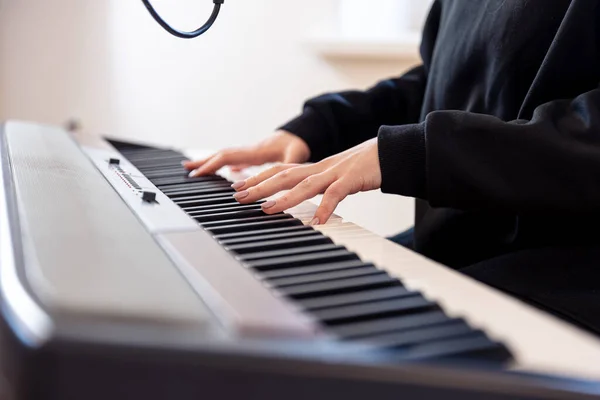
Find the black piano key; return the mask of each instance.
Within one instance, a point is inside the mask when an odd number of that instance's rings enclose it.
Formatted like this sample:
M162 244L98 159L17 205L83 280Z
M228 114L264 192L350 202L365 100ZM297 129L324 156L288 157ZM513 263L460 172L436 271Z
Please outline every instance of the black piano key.
M168 171L164 171L162 170L155 172L144 171L143 173L146 178L150 180L155 180L164 178L179 177L184 177L184 178L188 176L189 172L183 169L175 169Z
M174 163L170 165L161 167L162 166L149 166L151 165L144 166L140 166L140 171L143 169L148 171L151 172L163 171L176 170L183 171L183 172L187 171L181 163L181 162L177 163ZM190 173L188 170L188 174Z
M331 239L321 234L313 236L296 238L292 238L276 240L272 240L242 244L238 244L229 246L224 246L226 250L239 254L244 254L289 249L296 249L301 247L331 244L333 243Z
M134 156L138 154L152 153L173 150L171 149L154 147L150 147L139 145L129 144L124 147L120 145L113 145L121 154L125 156L125 155Z
M477 332L462 320L454 320L443 324L419 328L415 329L384 333L357 339L360 341L364 341L377 347L388 348L395 348L408 346L423 343L451 339Z
M479 360L489 362L503 362L511 359L513 357L505 346L488 338L486 334L480 331L475 331L469 335L445 340L424 343L412 346L405 350L400 352L400 356L402 360L418 361L432 359L460 359Z
M275 228L265 229L259 229L235 233L224 234L214 235L215 239L222 241L232 240L239 239L251 239L254 237L259 237L263 235L277 234L281 234L290 233L290 234L302 232L313 233L318 232L310 226L306 226L301 224L293 226Z
M312 310L311 314L327 325L340 324L378 318L383 318L396 315L406 315L431 310L438 308L437 304L427 299L420 295L415 296L371 302L316 310Z
M224 221L219 221L209 222L202 225L208 230L211 230L215 228L238 225L241 227L247 224L262 222L273 222L277 220L288 220L289 222L298 221L288 214L275 214L273 215L267 215L259 217L237 219Z
M201 200L205 199L209 195L195 194L196 191L213 186L214 187L221 187L227 185L213 185L210 183L202 184L195 188L191 188L189 191L185 186L183 188L171 189L167 188L162 191L166 194L171 192L174 193L178 193L183 191L187 191L190 193L183 195L178 196L173 200L176 202L180 202ZM233 193L229 194L224 194L220 196L228 196L233 199ZM212 197L216 197L214 194Z
M159 167L142 167L137 169L145 174L143 175L156 174L181 172L179 173L184 174L187 172L189 175L189 171L187 170L182 166L178 165L179 166Z
M184 192L188 194L185 196L178 196L189 200L194 200L196 196L201 196L203 191L211 189L221 189L225 191L232 196L235 194L228 182L224 183L217 182L217 183L210 182L206 183L199 183L187 185L183 185L179 188L171 188L171 186L163 187L157 187L167 194Z
M257 271L266 271L278 269L285 269L306 266L352 260L359 260L359 257L354 253L349 252L346 248L337 250L320 253L300 254L300 255L277 257L271 259L250 261L245 263L247 267L255 269Z
M163 171L167 172L178 171L182 171L183 173L187 172L189 175L189 170L185 169L182 165L178 164L176 165L169 166L163 167L142 167L138 168L138 170L147 172L152 173Z
M181 155L161 154L151 155L153 156L139 157L125 157L134 165L152 165L155 163L161 163L168 162L173 165L180 165L181 167L181 162L187 159L186 157Z
M174 150L168 149L149 149L145 150L141 150L131 151L121 150L120 152L130 160L144 160L149 159L153 157L166 157L164 156L172 157L183 156L183 154Z
M178 166L181 166L181 162L187 160L187 158L182 156L176 159L149 159L147 160L130 162L139 169L150 168L166 168Z
M227 188L232 189L231 184L227 181L209 180L202 182L198 182L180 183L173 185L156 185L156 179L150 179L160 190L167 192L182 192L180 191L196 192L203 189L216 188ZM187 179L193 179L191 178L184 178ZM192 195L188 196L192 198Z
M372 275L382 272L374 266L360 268L348 269L311 274L289 277L269 279L265 284L268 287L279 288L296 285L334 280Z
M165 193L165 195L169 196L175 204L180 205L180 202L184 204L183 199L187 199L194 198L198 203L208 201L220 201L225 200L229 201L234 200L233 195L229 193L223 194L217 193L201 195L191 196L174 197L169 195ZM208 204L207 202L203 204Z
M215 226L210 223L204 225L204 228L214 235L218 236L219 235L235 233L241 233L254 230L258 228L272 229L280 227L289 227L302 226L302 222L289 216L283 219L280 215L275 215L274 218L265 218L253 221L239 222L236 224Z
M221 188L226 187L231 188L231 183L225 180L221 181L217 180L212 180L204 182L198 182L183 184L172 185L164 186L159 187L165 190L173 192L183 190L194 191L211 188L215 188L219 187Z
M256 242L261 242L270 240L274 240L292 238L308 237L317 236L322 236L322 233L312 229L308 229L306 230L293 230L286 232L282 232L269 234L257 235L246 237L238 237L230 239L219 240L219 238L215 238L224 246L228 246L251 243Z
M181 161L188 161L187 157L183 156L171 156L167 157L160 157L148 159L132 160L128 159L134 166L139 167L153 167L164 166L166 167L170 166L181 165Z
M184 209L195 210L199 211L212 209L213 208L221 208L230 207L234 205L243 205L234 199L232 195L228 194L223 195L225 196L218 196L201 199L194 201L180 201L176 198L172 201L179 206ZM257 202L255 203L249 203L253 205L261 203ZM216 201L218 203L210 203Z
M189 191L185 190L171 191L165 191L160 189L165 195L172 199L176 199L180 197L184 197L192 195L195 196L210 195L229 196L233 196L234 191L226 188L216 188L201 190L197 190Z
M219 212L212 214L208 214L196 216L193 216L194 219L201 224L213 222L216 223L223 223L230 220L235 220L257 218L266 217L270 216L262 211L261 208L257 210L246 210L230 212Z
M329 327L329 331L340 338L345 339L364 337L382 333L405 330L413 329L446 323L453 320L442 311L437 310L423 313L385 318L368 321L364 321L353 323L334 326Z
M221 204L204 207L200 209L197 207L182 207L183 210L191 216L194 217L219 213L240 211L247 210L260 210L262 209L260 204L248 204L244 205L237 203L229 203L225 204Z
M418 295L418 292L411 291L403 286L394 286L368 290L363 290L346 294L326 296L321 297L295 300L296 302L306 310L314 310L348 305L376 301L398 298L413 296Z
M217 200L235 201L237 203L232 193L220 194L216 193L216 194L190 196L174 197L172 200L175 204L186 207L187 206L193 206L197 205L199 206L206 205L210 205L204 201L217 198L221 198Z
M193 210L197 207L204 207L203 209L219 208L221 207L225 208L234 205L240 205L230 194L225 196L219 196L209 197L192 203L195 205L180 204L175 201L177 205L184 209L188 209Z
M173 149L165 148L149 148L144 150L128 151L121 151L122 154L127 154L128 158L134 159L139 158L146 159L150 157L163 156L182 156L183 154Z
M171 149L162 149L158 147L150 147L136 144L132 144L128 143L127 145L121 142L122 143L113 142L112 140L108 141L123 155L135 156L137 154L143 154L147 152L156 152L168 150L173 150Z
M392 278L382 271L380 274L356 278L343 279L332 281L299 285L277 289L277 291L283 295L297 299L316 297L347 293L355 291L366 290L383 287L398 286L402 284L396 279Z
M228 187L217 187L189 190L182 189L178 190L163 190L160 186L159 189L166 195L171 198L183 197L190 196L198 196L212 194L218 194L223 196L228 195L234 196L235 191Z
M280 269L265 271L261 272L257 277L260 279L271 279L291 277L342 270L348 270L357 268L370 267L374 264L366 263L359 259L346 261L327 263L300 267Z
M222 178L218 176L211 176L193 177L181 176L183 177L178 177L162 178L151 180L157 187L168 189L168 186L196 183L199 182L208 182L210 181L221 180Z
M249 253L237 256L240 261L246 262L256 260L264 260L269 258L273 258L285 256L300 255L308 253L315 253L332 251L337 250L347 250L342 246L331 243L329 244L325 244L293 248L260 252Z
M153 150L162 149L158 147L144 145L136 143L125 142L114 139L105 139L116 149L121 152L131 152L138 151ZM169 148L161 148L164 149L169 150Z

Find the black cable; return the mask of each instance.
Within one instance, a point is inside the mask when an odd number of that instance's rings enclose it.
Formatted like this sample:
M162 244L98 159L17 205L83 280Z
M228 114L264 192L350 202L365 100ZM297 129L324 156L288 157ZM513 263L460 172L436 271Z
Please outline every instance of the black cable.
M145 6L148 10L154 19L168 32L177 37L185 39L190 39L195 38L203 34L211 28L218 16L221 6L224 2L224 0L213 0L214 6L213 11L209 19L203 26L196 30L191 32L187 32L178 30L172 27L166 22L162 19L151 4L149 0L142 0Z

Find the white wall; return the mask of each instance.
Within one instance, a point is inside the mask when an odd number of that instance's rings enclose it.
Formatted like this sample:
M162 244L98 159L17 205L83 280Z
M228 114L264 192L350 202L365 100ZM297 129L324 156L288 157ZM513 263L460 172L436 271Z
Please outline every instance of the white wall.
M103 115L111 116L112 112L108 109L111 97L106 29L108 10L103 1L54 0L43 1L35 0L3 0L0 4L0 106L0 118L20 118L53 123L61 123L71 116L81 116L94 128L102 128Z
M398 62L377 62L331 63L317 56L304 42L313 27L331 23L336 17L336 0L227 0L216 26L204 37L190 41L179 40L165 33L150 17L139 0L0 0L0 118L17 118L59 124L71 118L81 119L85 130L182 147L216 148L253 142L271 133L277 126L298 113L304 99L324 91L367 86L382 78L399 74L410 65ZM158 9L176 25L193 29L207 16L213 5L207 0L154 0ZM392 223L401 227L410 224L412 216L411 202L397 198Z

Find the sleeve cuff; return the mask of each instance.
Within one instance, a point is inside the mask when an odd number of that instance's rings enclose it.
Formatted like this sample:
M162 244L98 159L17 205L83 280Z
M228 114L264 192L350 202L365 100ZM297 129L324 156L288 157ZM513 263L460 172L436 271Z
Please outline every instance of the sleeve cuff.
M427 199L425 129L424 123L398 126L382 126L379 131L378 138L378 148L380 165L382 176L382 192L423 199Z
M331 128L325 119L317 112L310 107L306 107L301 115L282 126L278 129L284 130L293 134L304 140L308 145L311 154L309 162L317 162L333 154L330 143L331 141L327 136Z

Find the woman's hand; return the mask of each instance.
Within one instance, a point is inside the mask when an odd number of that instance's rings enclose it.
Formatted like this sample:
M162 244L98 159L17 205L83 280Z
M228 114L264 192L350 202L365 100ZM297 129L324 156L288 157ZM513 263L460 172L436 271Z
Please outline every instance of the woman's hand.
M240 203L250 203L270 196L280 191L290 189L290 191L275 200L263 203L262 207L265 213L271 214L280 212L295 206L323 192L324 196L311 223L313 225L324 224L330 217L339 203L347 196L358 192L374 190L380 188L382 180L379 163L377 139L375 138L360 145L315 164L304 165L292 164L280 164L244 181L236 182L232 187L238 191L234 196Z
M221 168L225 166L231 166L233 171L238 171L246 167L254 165L260 165L271 162L296 163L305 163L310 157L310 151L307 144L300 138L286 131L278 131L267 139L254 146L242 148L224 150L202 160L195 161L184 163L184 167L191 171L190 176L192 177L213 174Z

